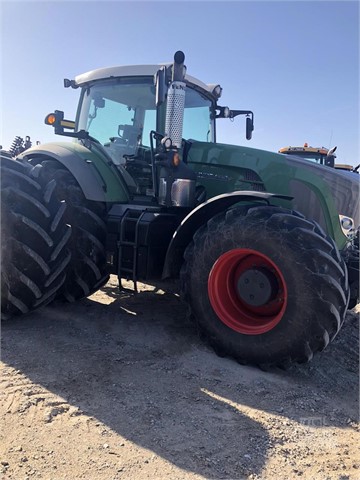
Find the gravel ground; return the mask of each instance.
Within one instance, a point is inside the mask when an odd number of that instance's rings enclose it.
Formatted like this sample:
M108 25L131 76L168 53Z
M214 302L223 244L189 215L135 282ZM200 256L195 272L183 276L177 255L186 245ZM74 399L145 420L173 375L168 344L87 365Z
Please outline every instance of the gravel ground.
M229 359L218 357L199 339L195 328L186 317L184 306L177 295L142 283L139 295L128 292L118 293L116 277L92 297L75 304L55 304L23 318L2 323L0 414L0 478L19 480L44 479L48 480L69 479L105 480L140 479L360 479L359 428L359 344L357 308L348 313L344 327L332 345L306 365L292 367L286 371L275 369L269 372L241 365Z

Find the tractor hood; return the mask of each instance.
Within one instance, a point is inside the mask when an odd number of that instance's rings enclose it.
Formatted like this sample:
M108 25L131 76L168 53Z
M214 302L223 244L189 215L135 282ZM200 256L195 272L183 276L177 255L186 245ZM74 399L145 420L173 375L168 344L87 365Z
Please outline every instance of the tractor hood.
M301 212L307 217L317 221L327 232L331 236L335 239L340 249L348 241L341 229L339 215L350 217L354 220L355 228L359 228L359 178L356 174L338 170L322 165L314 164L308 161L292 155L288 155L240 146L199 142L193 141L188 156L188 162L196 172L198 181L205 186L209 198L225 191L249 190L262 191L291 196L293 200L289 206Z
M339 170L322 165L318 165L293 155L285 155L287 163L290 167L295 164L297 168L304 170L314 177L320 177L329 188L332 193L334 202L337 210L339 214L348 216L354 219L356 229L359 228L360 218L359 202L360 192L360 179L358 174L350 172ZM293 192L296 193L295 181L292 186Z

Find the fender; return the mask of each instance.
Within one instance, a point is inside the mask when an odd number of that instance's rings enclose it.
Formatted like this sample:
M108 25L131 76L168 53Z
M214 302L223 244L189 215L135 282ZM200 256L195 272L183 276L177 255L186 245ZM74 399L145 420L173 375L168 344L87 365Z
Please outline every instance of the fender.
M129 202L129 195L127 187L118 171L116 166L102 154L97 149L91 150L77 143L67 143L50 143L33 147L25 151L16 158L22 161L26 161L35 158L42 160L49 158L56 160L69 170L80 186L85 196L89 200L103 202L116 202L125 203Z
M237 191L231 193L218 195L201 204L189 213L183 220L175 232L167 250L162 276L163 279L170 277L176 277L179 273L181 266L183 255L186 248L192 239L194 234L197 229L215 215L226 210L233 205L242 202L255 202L264 201L269 204L269 199L276 198L291 201L293 197L265 192L245 191Z

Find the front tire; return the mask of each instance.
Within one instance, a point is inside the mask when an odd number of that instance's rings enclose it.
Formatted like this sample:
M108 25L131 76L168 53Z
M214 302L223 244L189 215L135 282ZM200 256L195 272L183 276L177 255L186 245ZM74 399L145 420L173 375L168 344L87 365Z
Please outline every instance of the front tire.
M349 291L346 267L334 243L317 224L304 218L301 214L277 207L256 206L249 208L235 208L216 216L198 230L185 253L185 260L181 272L181 283L183 295L200 327L214 348L223 355L231 356L241 362L263 366L276 365L287 365L292 362L302 363L310 360L315 352L323 350L336 335L341 327L348 306Z

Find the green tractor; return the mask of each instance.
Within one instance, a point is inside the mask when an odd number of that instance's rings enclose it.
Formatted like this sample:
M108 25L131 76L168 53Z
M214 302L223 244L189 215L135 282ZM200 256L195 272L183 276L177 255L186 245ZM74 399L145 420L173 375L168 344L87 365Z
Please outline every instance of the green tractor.
M59 297L72 301L88 296L103 286L111 274L117 274L121 288L121 279L132 279L136 290L137 281L150 282L179 278L179 287L194 319L210 345L220 354L232 357L242 363L265 366L309 361L315 352L322 351L340 330L347 308L358 301L359 185L356 178L334 169L325 169L300 158L239 146L221 144L216 141L216 123L242 115L246 116L246 138L251 139L255 117L250 110L232 110L218 103L223 89L218 85L208 85L186 74L183 52L175 53L173 64L124 66L94 70L64 82L65 87L80 88L80 99L75 122L66 120L62 110L49 114L44 122L53 126L56 134L74 137L71 143L51 143L29 148L14 160L2 159L2 315L6 317L26 313Z

